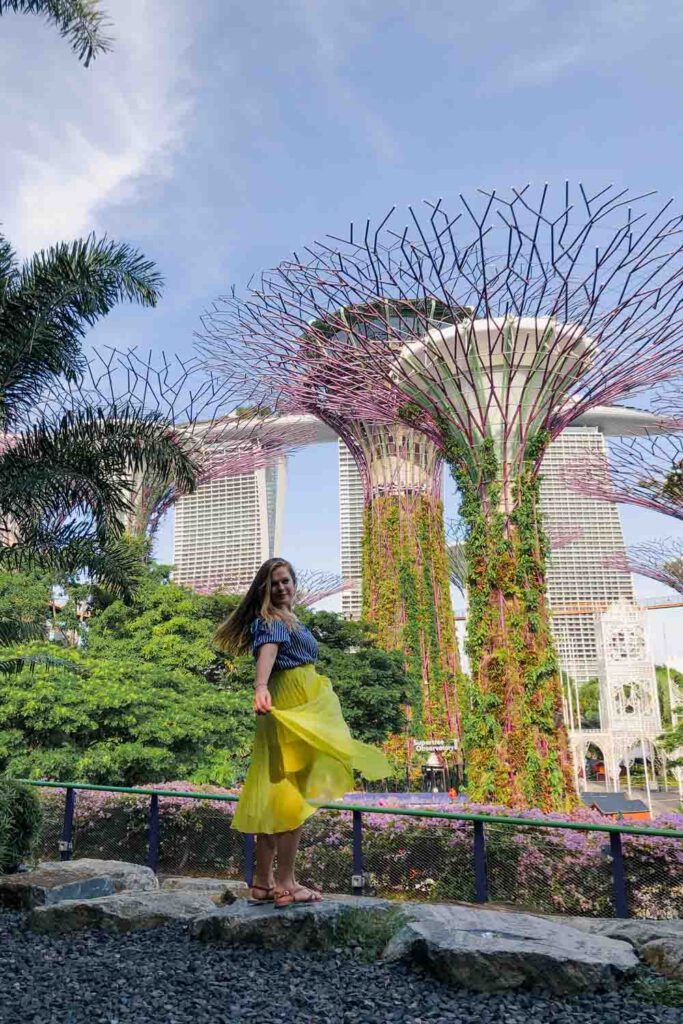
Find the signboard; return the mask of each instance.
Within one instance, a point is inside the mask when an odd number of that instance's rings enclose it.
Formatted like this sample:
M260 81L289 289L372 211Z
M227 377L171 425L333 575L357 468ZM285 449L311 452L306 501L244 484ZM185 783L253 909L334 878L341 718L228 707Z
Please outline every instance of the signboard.
M416 741L414 747L416 751L454 751L458 749L458 743L456 739L452 741Z

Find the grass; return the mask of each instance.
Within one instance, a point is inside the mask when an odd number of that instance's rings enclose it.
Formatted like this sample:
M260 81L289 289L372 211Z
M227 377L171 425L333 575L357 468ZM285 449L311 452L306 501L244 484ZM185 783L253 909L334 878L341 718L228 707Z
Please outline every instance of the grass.
M646 969L642 968L630 986L631 993L637 998L645 1002L674 1007L683 1006L683 980L677 980L666 978Z
M351 907L341 915L335 931L335 942L342 948L355 948L359 957L369 962L378 959L387 944L406 922L405 913L398 907L385 910L371 910Z

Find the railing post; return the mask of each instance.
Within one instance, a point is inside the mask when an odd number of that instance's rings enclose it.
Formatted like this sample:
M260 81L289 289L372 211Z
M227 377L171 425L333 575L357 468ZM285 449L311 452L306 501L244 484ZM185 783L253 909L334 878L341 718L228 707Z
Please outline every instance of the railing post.
M629 918L629 914L621 837L621 833L614 832L610 834L610 849L612 864L612 872L615 916L619 918Z
M254 877L255 855L255 836L252 834L245 834L244 840L245 844L244 854L245 858L245 880L248 886L252 886Z
M353 810L353 859L352 892L354 896L361 896L363 893L365 882L362 838L363 834L362 827L362 813L358 810Z
M148 843L147 866L151 868L156 875L158 870L160 839L159 800L157 795L152 795L150 799L148 818Z
M488 885L486 855L486 846L483 822L479 821L474 821L474 865L475 887L475 902L480 903L484 903L488 901Z
M74 814L76 793L73 788L67 787L66 791L61 839L59 843L60 861L67 861L71 859L73 847L72 839Z

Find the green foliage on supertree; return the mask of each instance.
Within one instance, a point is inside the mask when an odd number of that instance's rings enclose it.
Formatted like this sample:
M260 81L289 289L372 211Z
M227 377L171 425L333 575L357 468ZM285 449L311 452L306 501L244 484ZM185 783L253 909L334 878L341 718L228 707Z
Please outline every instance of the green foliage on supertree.
M534 470L550 439L543 431L528 441L521 470L513 482L512 509L504 511L502 478L492 438L484 438L475 461L465 439L452 433L444 421L445 456L462 496L460 514L466 526L467 591L469 603L466 648L470 663L469 689L462 702L463 742L468 765L469 795L476 801L559 810L568 809L575 803L568 739L562 717L561 685L546 600L545 571L548 543L542 528L539 497L540 479Z
M455 624L450 599L450 587L442 504L430 496L403 493L375 497L365 512L363 543L363 616L375 626L379 646L402 653L408 673L413 681L415 698L411 705L411 735L416 738L452 739L458 733L457 696L459 665Z

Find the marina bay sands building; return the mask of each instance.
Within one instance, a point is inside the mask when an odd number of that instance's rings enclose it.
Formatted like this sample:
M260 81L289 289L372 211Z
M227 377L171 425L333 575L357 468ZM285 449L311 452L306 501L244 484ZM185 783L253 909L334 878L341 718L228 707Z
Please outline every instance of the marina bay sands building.
M174 579L179 583L198 587L225 584L239 590L248 586L262 562L280 550L286 482L286 460L282 456L274 465L256 469L240 475L210 480L200 485L193 494L182 496L176 506L174 543L175 551L175 566Z
M240 474L215 478L199 485L193 494L181 496L175 507L174 546L174 581L190 586L246 590L261 563L281 551L287 473L285 456L273 460ZM266 448L270 434L278 440L288 435L301 445L334 441L336 437L330 429L312 416L269 417L262 422L262 443ZM206 442L209 453L220 457L221 450L240 443L239 424L235 424L235 438L230 437L230 431L223 429L217 442Z

